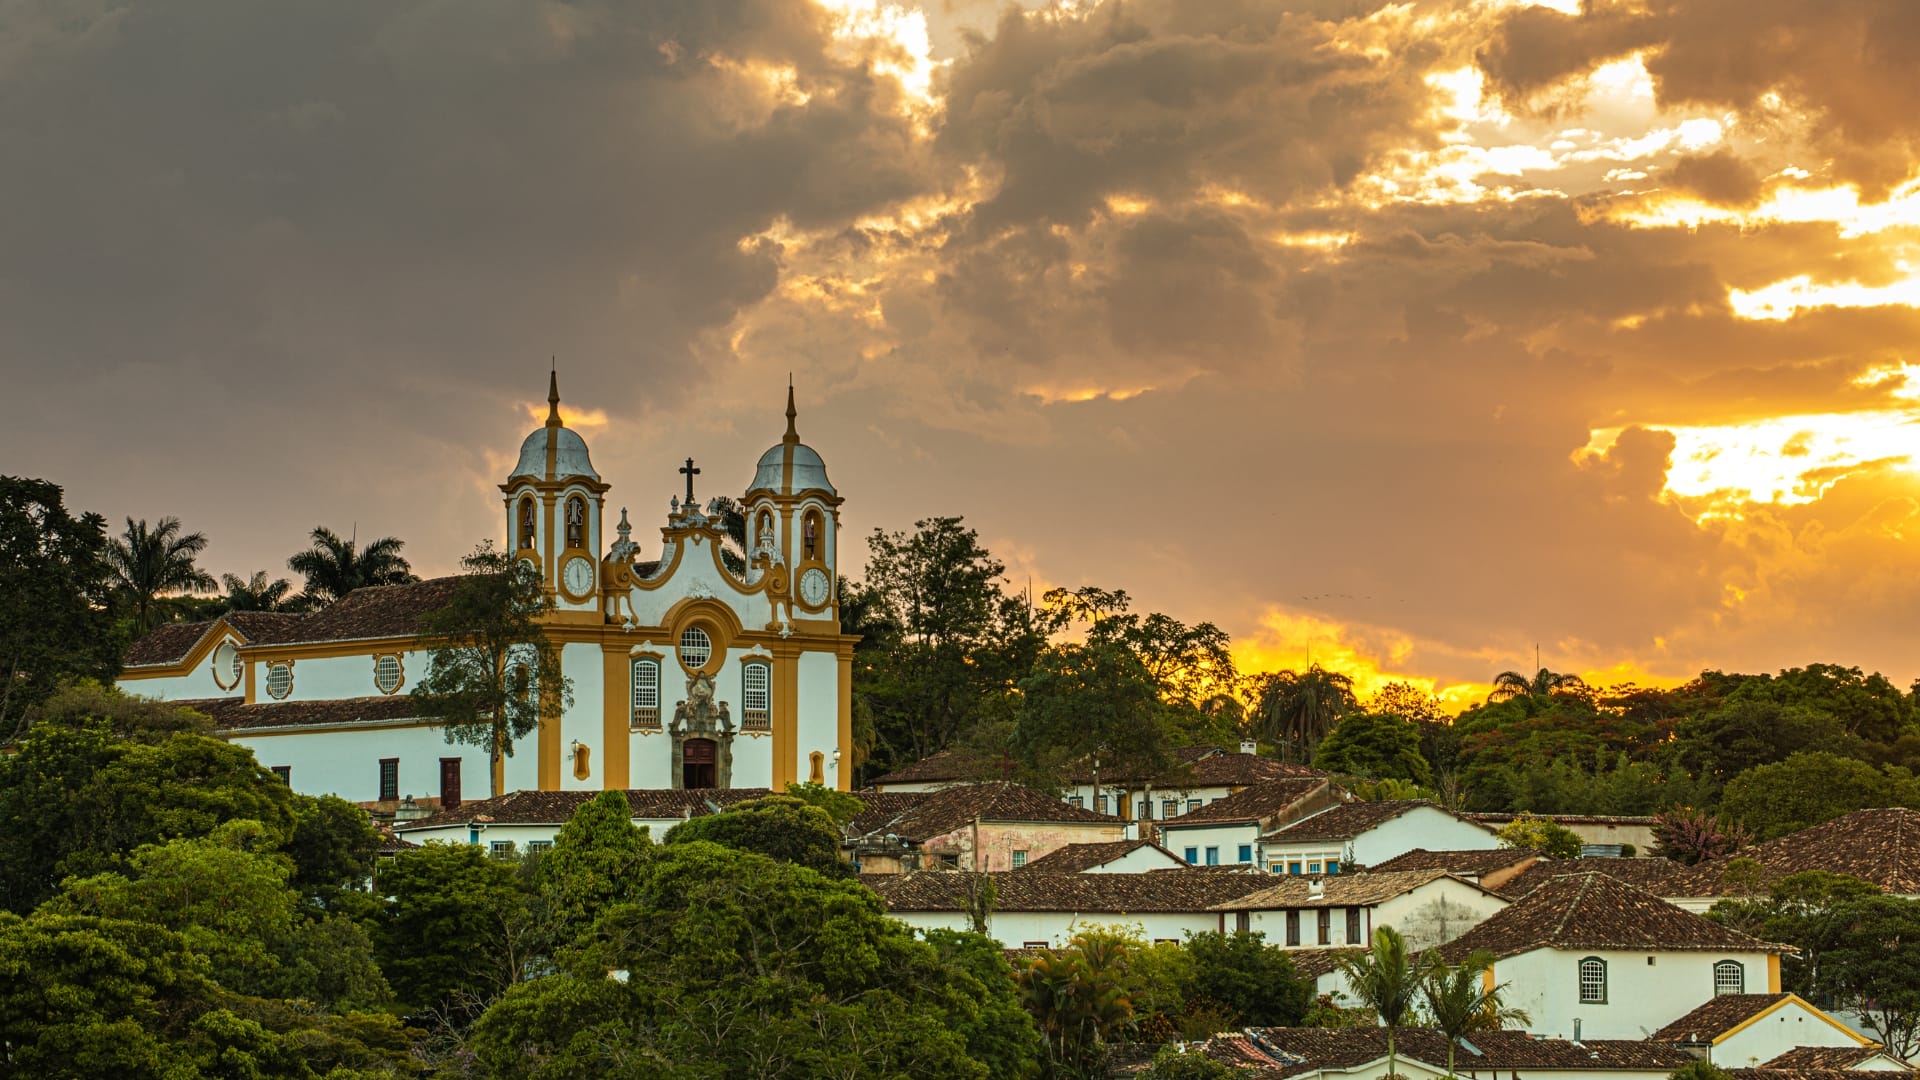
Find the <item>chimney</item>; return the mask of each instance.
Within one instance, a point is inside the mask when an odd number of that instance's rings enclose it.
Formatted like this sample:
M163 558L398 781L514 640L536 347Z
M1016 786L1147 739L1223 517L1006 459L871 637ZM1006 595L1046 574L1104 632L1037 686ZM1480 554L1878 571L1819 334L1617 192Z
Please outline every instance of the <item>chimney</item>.
M419 805L412 796L408 794L394 810L392 819L396 824L409 822L421 819L429 815L429 811Z
M1258 751L1258 746L1256 741L1251 739L1243 739L1240 744L1240 753L1248 755L1256 755Z
M1577 1017L1573 1019L1573 1025L1572 1042L1576 1045L1580 1045L1582 1037L1582 1020Z
M1325 895L1325 883L1323 879L1317 878L1310 878L1307 883L1309 899L1322 899Z

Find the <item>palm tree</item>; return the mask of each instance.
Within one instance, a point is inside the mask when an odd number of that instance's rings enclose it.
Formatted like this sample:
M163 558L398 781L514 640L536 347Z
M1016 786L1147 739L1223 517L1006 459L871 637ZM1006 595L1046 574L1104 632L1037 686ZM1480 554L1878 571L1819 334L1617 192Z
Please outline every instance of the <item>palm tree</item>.
M1359 708L1349 676L1313 665L1304 673L1285 670L1258 676L1254 686L1254 716L1260 732L1268 741L1297 748L1302 761L1311 759L1313 750L1342 716Z
M317 527L311 532L312 548L294 555L288 561L289 568L304 576L306 585L301 599L318 607L338 599L355 589L365 586L400 584L417 580L408 563L400 554L405 542L395 537L380 538L359 549L355 539L342 539L326 527Z
M227 592L225 601L228 611L275 611L290 610L292 585L288 579L282 578L269 581L267 571L255 571L247 580L232 574L223 574L220 581Z
M1488 985L1487 975L1496 960L1491 952L1480 950L1468 955L1459 966L1450 967L1435 953L1420 985L1425 1003L1435 1027L1448 1039L1448 1077L1455 1076L1455 1050L1462 1040L1477 1032L1501 1029L1509 1023L1526 1024L1531 1022L1526 1011L1504 1005L1503 994L1507 984Z
M1408 1018L1422 983L1408 952L1404 939L1392 927L1382 926L1375 930L1369 948L1362 953L1340 957L1340 966L1358 1004L1373 1010L1387 1031L1389 1075L1397 1075L1396 1034Z
M1497 702L1521 697L1546 698L1556 693L1575 692L1586 689L1586 684L1577 675L1556 673L1542 666L1531 679L1519 671L1504 671L1495 677L1488 701Z
M137 631L145 633L169 614L168 593L209 591L218 587L212 576L196 567L195 561L209 543L203 533L181 534L181 521L171 516L162 518L150 529L144 518L137 523L129 517L123 535L109 540L106 554L115 590L132 611Z

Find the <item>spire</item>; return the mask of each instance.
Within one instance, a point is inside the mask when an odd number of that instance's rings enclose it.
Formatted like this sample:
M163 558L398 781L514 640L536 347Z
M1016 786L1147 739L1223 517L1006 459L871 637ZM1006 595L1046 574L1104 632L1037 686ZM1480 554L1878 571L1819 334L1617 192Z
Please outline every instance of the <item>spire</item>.
M788 401L786 409L787 427L783 440L786 443L798 443L799 439L795 423L797 415L797 411L795 405L793 381L790 373Z
M548 399L550 406L550 412L546 422L548 427L560 427L562 423L558 408L560 398L557 386L557 362L550 373L550 389Z

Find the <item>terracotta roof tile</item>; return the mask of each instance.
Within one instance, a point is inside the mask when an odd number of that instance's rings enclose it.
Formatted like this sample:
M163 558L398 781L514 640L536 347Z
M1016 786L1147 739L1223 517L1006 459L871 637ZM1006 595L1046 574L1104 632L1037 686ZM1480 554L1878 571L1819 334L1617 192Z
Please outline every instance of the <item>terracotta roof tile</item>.
M1078 912L1109 914L1162 913L1200 913L1234 897L1258 890L1271 879L1258 873L1223 874L1186 870L1096 874L1039 872L1024 870L987 873L996 887L995 911ZM966 892L982 875L971 872L931 870L899 875L862 875L861 880L880 895L890 909L900 911L964 911Z
M305 701L272 701L247 704L239 697L180 701L175 704L204 713L213 720L216 730L232 731L380 722L412 718L418 714L418 705L405 695Z
M1284 762L1256 755L1233 752L1222 752L1198 759L1191 765L1192 783L1196 786L1243 786L1270 780L1300 777L1328 778L1328 772L1303 765Z
M972 767L977 763L970 761L954 750L949 749L939 751L927 757L875 778L871 782L875 785L906 783L931 783L953 781L969 778L978 771Z
M919 842L954 831L974 820L1005 822L1046 822L1124 825L1123 819L1073 806L1048 793L1008 782L957 785L923 795L883 824L868 828L866 832L891 832L908 841Z
M1283 876L1278 884L1235 900L1220 910L1274 910L1301 908L1371 906L1402 895L1436 880L1449 879L1471 887L1472 883L1442 870L1395 872L1367 872L1318 876Z
M1100 843L1081 843L1069 844L1028 863L1023 869L1030 872L1067 873L1081 873L1093 868L1107 864L1143 848L1149 848L1162 853L1177 863L1181 860L1171 852L1150 840L1135 839Z
M1452 963L1480 948L1502 958L1542 948L1569 950L1658 950L1758 952L1781 952L1785 949L1737 932L1675 906L1650 893L1596 872L1556 876L1438 950Z
M1677 871L1663 889L1663 895L1693 897L1729 895L1737 890L1723 880L1728 863L1737 858L1753 859L1762 866L1761 891L1782 877L1805 870L1821 870L1849 875L1872 882L1886 892L1903 895L1920 895L1920 810L1901 808L1866 809L1777 839L1749 847L1731 856Z
M1349 840L1402 816L1418 807L1429 807L1451 815L1449 811L1428 800L1384 800L1344 803L1294 823L1264 838L1279 843Z
M463 579L458 575L405 584L362 587L293 625L273 644L299 644L414 636L418 632L421 617L445 606L453 597Z
M863 791L852 793L863 803L863 809L851 819L845 830L850 836L861 836L884 831L884 827L906 811L929 797L931 793L917 792L884 792Z
M1783 1068L1765 1066L1756 1068L1737 1068L1726 1070L1734 1080L1858 1080L1879 1076L1907 1077L1912 1074L1904 1071L1857 1071L1845 1068Z
M1539 860L1541 856L1534 851L1506 848L1459 850L1432 850L1416 848L1367 869L1375 873L1420 870L1447 870L1464 876L1483 877Z
M1666 881L1683 867L1670 859L1613 859L1594 856L1575 859L1542 859L1505 881L1495 891L1503 896L1522 897L1555 878L1570 874L1602 874L1659 896L1674 896L1666 890Z
M1881 1045L1869 1043L1864 1045L1849 1047L1809 1046L1795 1047L1772 1059L1761 1064L1760 1068L1770 1070L1822 1070L1851 1069L1877 1056L1890 1055Z
M555 791L521 790L483 800L468 801L450 810L442 810L418 820L392 825L396 833L483 820L491 824L564 824L583 806L603 792L590 790L567 790ZM768 789L631 789L623 791L634 818L664 819L703 816L734 804L772 794Z
M1716 1037L1795 995L1788 993L1728 994L1717 995L1655 1032L1650 1038L1663 1042L1682 1043L1709 1043Z
M1264 828L1293 808L1315 795L1329 793L1330 783L1323 777L1293 777L1259 782L1234 793L1163 822L1163 827L1216 823L1249 822L1259 823Z
M1537 1038L1515 1029L1476 1033L1463 1042L1456 1054L1461 1072L1641 1071L1669 1072L1694 1059L1672 1046L1640 1040L1588 1040L1577 1043L1565 1040ZM1324 1070L1353 1070L1387 1056L1387 1033L1383 1028L1256 1028L1210 1039L1201 1050L1224 1064L1260 1068L1259 1078L1277 1078ZM1395 1034L1398 1055L1443 1068L1447 1060L1447 1039L1436 1030L1408 1027Z
M1340 947L1342 948L1320 948L1288 949L1286 954L1302 977L1314 979L1338 969L1341 958L1361 954L1365 949Z
M199 622L166 624L156 627L132 643L125 655L122 663L128 668L177 664L187 656L218 620L208 620Z

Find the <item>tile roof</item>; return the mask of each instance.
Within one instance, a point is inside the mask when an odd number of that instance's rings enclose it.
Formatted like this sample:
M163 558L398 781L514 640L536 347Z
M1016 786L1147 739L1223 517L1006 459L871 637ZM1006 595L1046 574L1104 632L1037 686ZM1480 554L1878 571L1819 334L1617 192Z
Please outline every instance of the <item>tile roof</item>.
M1293 777L1259 782L1227 796L1165 821L1162 827L1241 822L1254 822L1264 824L1304 800L1329 788L1329 782L1323 777Z
M1735 1068L1726 1070L1734 1080L1859 1080L1879 1076L1905 1077L1912 1074L1904 1070L1859 1070L1840 1068L1781 1068L1768 1065L1756 1068Z
M888 792L860 791L852 794L863 803L863 809L850 820L844 831L850 836L863 836L884 831L885 827L903 813L929 797L931 793L919 792Z
M1337 969L1341 958L1361 954L1367 950L1357 947L1341 947L1337 948L1319 948L1287 949L1286 954L1300 975L1309 979L1316 979Z
M1732 856L1677 871L1663 889L1663 895L1691 897L1730 895L1738 890L1722 880L1728 864L1734 858L1752 859L1761 865L1761 891L1779 878L1805 870L1822 870L1849 875L1872 882L1886 892L1903 895L1920 895L1920 810L1901 808L1865 809L1780 838L1743 849Z
M166 624L156 627L132 643L123 659L123 665L128 668L177 664L187 656L218 620L208 620L199 622Z
M1555 877L1571 873L1597 872L1662 896L1677 895L1666 891L1665 883L1681 868L1679 864L1667 859L1644 857L1628 858L1582 857L1568 860L1542 858L1518 874L1499 885L1495 891L1513 898L1522 896Z
M1060 912L1117 914L1206 912L1215 905L1261 888L1270 879L1258 873L1225 874L1188 870L1096 874L1036 872L1027 869L986 873L996 887L995 911ZM928 870L898 875L862 875L861 880L880 895L891 911L956 911L965 909L964 894L983 875L973 872Z
M1694 1059L1678 1048L1641 1040L1587 1040L1582 1042L1534 1037L1518 1029L1478 1032L1462 1042L1455 1056L1462 1072L1642 1071L1666 1074ZM1200 1049L1210 1057L1230 1066L1260 1069L1253 1075L1267 1080L1327 1070L1352 1070L1387 1057L1387 1034L1384 1028L1250 1028L1243 1032L1216 1036ZM1447 1059L1447 1040L1439 1031L1421 1028L1404 1028L1394 1036L1398 1055L1443 1068Z
M1429 807L1452 814L1428 800L1385 800L1344 803L1289 825L1264 838L1279 843L1324 841L1352 839L1420 807Z
M866 830L891 832L908 841L919 842L954 831L975 820L1002 822L1039 822L1105 824L1124 828L1125 820L1074 806L1048 793L1006 782L958 785L923 794L882 825Z
M1710 1043L1718 1036L1794 996L1788 992L1762 994L1724 994L1715 996L1657 1031L1649 1037L1662 1042L1685 1043Z
M414 821L391 825L396 833L481 821L492 824L563 824L588 802L603 793L595 790L521 790L483 800L467 801L450 810L441 810ZM629 789L622 792L627 799L633 818L658 820L702 816L748 800L772 794L768 789Z
M1508 848L1460 850L1432 850L1416 848L1368 868L1373 873L1419 870L1447 870L1464 876L1483 877L1505 870L1536 862L1543 857L1532 851Z
M1504 826L1522 817L1537 818L1564 825L1619 825L1652 827L1659 818L1651 815L1528 814L1472 812L1461 815L1469 820L1492 826Z
M282 612L233 611L221 616L222 620L235 630L249 644L268 644L291 639L299 633L299 628L310 616L306 613Z
M1178 863L1183 861L1167 849L1149 840L1136 839L1099 843L1074 843L1065 846L1027 863L1023 869L1030 872L1067 873L1079 873L1109 863L1143 848L1149 848L1159 852Z
M1371 906L1402 895L1437 880L1446 879L1477 889L1472 883L1443 870L1347 873L1312 877L1284 875L1276 885L1232 901L1220 910L1275 910L1300 908ZM1321 889L1317 895L1313 892L1316 885Z
M207 714L220 732L377 722L408 719L418 715L418 705L407 694L394 695L306 701L270 701L247 704L241 697L185 700L174 704Z
M1878 1056L1891 1056L1881 1045L1869 1042L1863 1045L1851 1047L1807 1046L1795 1047L1761 1064L1761 1068L1771 1070L1837 1070L1851 1069Z
M1452 963L1480 948L1502 958L1542 948L1570 950L1657 950L1751 952L1782 952L1787 950L1735 931L1673 905L1652 894L1598 872L1555 876L1438 950Z
M953 749L939 751L927 757L875 778L870 782L875 785L906 783L944 782L968 778L978 772L973 767L974 763Z
M448 605L463 580L463 576L451 576L398 585L362 587L294 624L271 644L301 644L413 636L418 633L420 617Z
M1328 772L1303 765L1284 762L1252 754L1233 752L1222 752L1196 760L1191 766L1192 778L1190 782L1196 786L1240 786L1293 777L1329 777Z

